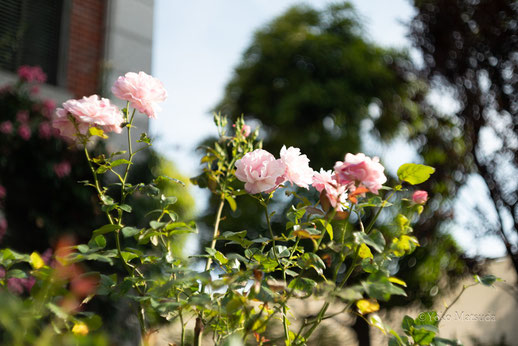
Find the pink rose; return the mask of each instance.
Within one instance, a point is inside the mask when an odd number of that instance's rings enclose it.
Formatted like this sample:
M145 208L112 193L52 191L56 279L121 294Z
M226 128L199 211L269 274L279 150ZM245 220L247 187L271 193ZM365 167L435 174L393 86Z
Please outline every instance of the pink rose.
M280 160L276 160L274 156L268 152L262 149L257 149L252 152L248 153L241 159L235 163L236 167L235 175L240 181L245 182L245 189L248 193L253 194L273 190L279 185L278 180L282 178L286 169L285 164Z
M58 178L63 178L69 175L71 171L71 166L69 162L67 161L63 161L57 164L54 164L53 168L55 173Z
M53 133L53 129L50 123L50 122L45 121L40 123L38 131L39 135L40 138L44 139L48 139L52 137Z
M377 157L371 158L362 153L354 155L349 153L346 154L344 162L337 161L334 167L337 177L340 184L345 184L353 182L360 183L362 184L373 193L378 194L378 191L387 180L386 176L384 174L384 167L379 162L379 158Z
M52 126L60 131L60 135L73 139L79 133L86 136L89 127L94 126L100 127L106 132L111 132L122 133L120 125L123 121L123 117L121 112L116 106L112 105L108 99L104 98L100 98L96 95L92 95L78 100L72 99L63 103L63 108L57 108L56 112L52 121ZM70 120L69 115L73 117L75 124Z
M242 133L245 138L249 136L251 132L251 127L248 125L244 124L242 128Z
M0 185L0 200L5 198L7 193L7 192L4 186L2 185Z
M50 99L47 99L43 101L42 106L42 112L45 117L50 118L52 114L55 111L56 107L56 102Z
M29 112L25 110L21 110L17 112L16 117L17 121L21 123L27 123L29 119Z
M299 148L289 147L283 146L280 152L280 160L285 164L286 168L285 175L285 179L291 183L304 188L308 189L312 183L314 174L313 169L309 167L309 160L306 155L301 155Z
M427 192L422 190L418 190L413 193L412 199L414 203L419 204L424 204L427 202L428 198L428 194Z
M13 126L11 122L9 121L5 121L1 123L0 124L0 132L4 134L9 134L12 132L13 128Z
M6 231L7 231L8 225L7 221L4 217L0 215L0 241L2 240L5 235Z
M146 114L149 118L156 118L156 112L161 110L157 103L162 102L167 98L167 92L161 82L157 79L143 72L136 73L132 72L129 72L117 79L112 88L112 92L116 97L130 102L130 105L142 113Z
M343 204L346 202L348 195L347 193L348 187L347 185L340 185L336 179L336 175L331 172L330 170L328 171L321 169L320 172L314 172L312 185L315 189L321 193L321 199L324 209L328 209L329 206L330 205L338 211L343 211ZM325 205L323 204L329 203L329 205Z
M18 133L21 138L25 140L29 140L31 136L31 131L29 126L25 124L22 124L18 129Z
M27 82L31 82L44 83L46 80L47 76L39 66L31 66L26 65L19 67L19 68L17 72L20 79Z

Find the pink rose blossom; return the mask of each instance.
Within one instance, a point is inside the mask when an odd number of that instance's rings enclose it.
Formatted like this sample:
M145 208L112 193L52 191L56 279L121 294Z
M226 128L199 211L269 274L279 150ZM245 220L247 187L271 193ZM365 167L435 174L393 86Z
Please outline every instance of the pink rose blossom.
M248 125L244 124L242 128L242 133L245 138L249 136L251 132L251 127Z
M12 132L13 128L13 126L11 122L9 121L5 121L0 123L0 132L3 134L9 134Z
M69 162L67 161L63 161L57 164L54 164L53 168L55 173L58 178L63 178L69 175L71 171L71 166Z
M337 161L334 167L337 177L340 184L345 184L353 182L360 183L362 184L373 193L378 194L378 191L387 180L386 176L384 174L384 167L379 162L379 158L377 157L371 158L362 153L354 155L349 153L346 154L344 162Z
M17 121L21 123L27 123L29 119L29 112L25 110L21 110L17 112L16 117Z
M108 99L104 98L100 98L96 95L92 95L78 100L72 99L63 103L63 108L57 108L55 115L52 121L53 127L58 129L62 136L74 139L78 132L84 136L92 125L102 128L106 132L111 132L122 133L120 125L124 120L120 111L116 106L112 105ZM68 116L71 115L76 122L75 126Z
M31 136L31 131L29 126L25 124L22 124L18 129L18 133L21 138L25 140L29 140Z
M236 162L236 176L240 181L245 182L245 190L251 194L271 191L279 185L278 180L283 178L286 168L285 164L280 160L276 160L274 156L268 152L262 149L257 149L252 152L248 153L241 159Z
M339 184L336 179L336 175L331 172L333 171L326 171L321 168L320 172L314 172L312 185L317 191L321 193L321 200L327 202L334 208L338 211L343 211L343 205L346 201L348 196L347 192L348 186ZM323 209L326 209L325 205Z
M299 148L289 147L283 146L280 152L280 160L285 164L286 168L285 174L284 178L292 184L308 189L312 183L314 174L313 170L309 165L309 160L306 155L301 155Z
M40 90L39 86L35 85L34 85L30 88L30 92L32 95L36 95L39 94Z
M43 101L42 106L42 112L45 117L50 118L52 114L55 111L56 107L56 102L50 99L47 99Z
M44 83L46 80L47 76L39 66L31 66L26 65L19 67L19 68L17 72L20 79L24 81L29 82Z
M40 123L38 131L39 135L39 137L43 139L47 139L51 138L54 132L50 122L46 121Z
M162 102L167 98L167 92L162 83L157 79L141 71L140 73L129 72L117 79L112 88L112 92L116 97L130 102L130 105L142 113L146 114L149 118L156 118L156 113L161 110L157 103Z
M428 194L427 192L422 190L418 190L413 193L412 199L414 203L419 204L424 204L427 202L428 198Z
M0 241L2 240L5 235L6 231L7 231L8 225L7 221L4 217L0 215Z

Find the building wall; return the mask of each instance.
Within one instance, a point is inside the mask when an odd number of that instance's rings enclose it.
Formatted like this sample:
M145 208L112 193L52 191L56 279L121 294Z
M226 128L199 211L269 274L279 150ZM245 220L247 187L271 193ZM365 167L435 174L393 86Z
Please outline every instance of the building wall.
M72 0L70 6L67 58L66 79L66 88L76 97L98 93L100 89L101 79L105 30L104 22L105 18L106 1L102 0Z
M136 72L143 71L151 75L154 9L154 0L64 0L61 36L61 54L57 86L42 85L40 96L44 98L54 98L58 104L68 99L97 94L109 97L120 107L124 107L126 103L112 99L110 89L117 77L123 75L127 72ZM136 129L134 136L140 136L139 132L148 131L148 117L139 114L136 118ZM112 136L109 142L112 150L124 149L126 144L122 136ZM17 80L15 73L0 70L0 86Z
M106 31L104 50L103 75L104 89L107 95L111 94L109 90L118 76L123 75L128 72L136 72L143 71L151 75L152 63L152 54L154 7L154 0L111 0L107 2L105 27ZM139 137L141 132L148 132L148 119L145 115L139 114L135 117L136 130L134 136ZM124 136L112 136L111 150L121 150L125 148L126 144ZM124 108L125 104L112 98L120 106Z

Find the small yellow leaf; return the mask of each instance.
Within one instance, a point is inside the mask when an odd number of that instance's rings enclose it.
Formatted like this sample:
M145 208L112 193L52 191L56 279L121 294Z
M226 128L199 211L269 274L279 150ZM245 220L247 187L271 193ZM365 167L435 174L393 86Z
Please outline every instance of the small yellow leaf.
M374 299L362 299L358 301L357 300L356 305L361 315L362 314L363 315L378 311L380 307L378 302Z
M298 230L293 232L293 234L298 237L305 239L319 239L320 237L320 235L315 234L311 234L305 230Z
M45 264L43 260L40 255L36 252L33 252L30 256L30 262L31 266L35 269L39 269L43 267Z
M360 248L358 254L362 259L367 258L373 258L373 255L369 247L363 243L360 246Z
M407 284L402 280L395 277L389 277L388 279L390 282L398 284L402 286L407 287Z
M90 127L89 130L90 135L95 136L97 136L104 139L107 139L108 137L104 132L102 129L95 127Z
M75 323L72 329L72 333L76 335L83 335L83 336L88 334L89 330L88 331L88 327L85 323L81 322L77 322L79 323Z

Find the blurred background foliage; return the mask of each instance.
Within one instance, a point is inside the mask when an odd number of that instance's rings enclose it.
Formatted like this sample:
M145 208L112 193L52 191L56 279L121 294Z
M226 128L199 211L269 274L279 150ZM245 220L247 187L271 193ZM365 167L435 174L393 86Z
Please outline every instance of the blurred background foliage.
M489 218L487 212L474 211L472 231L479 234L495 234L501 238L512 261L514 268L518 274L518 179L518 94L518 2L506 0L455 0L414 0L417 13L410 26L411 39L423 56L422 76L435 87L446 89L452 93L458 109L453 110L448 116L458 133L462 133L465 154L460 162L465 165L468 172L480 175L487 187L485 194L497 217Z

